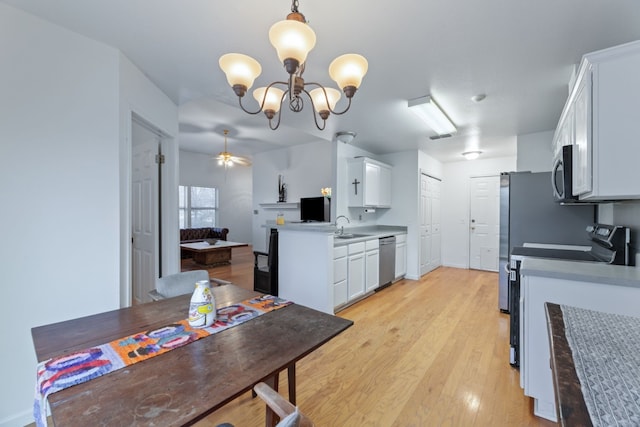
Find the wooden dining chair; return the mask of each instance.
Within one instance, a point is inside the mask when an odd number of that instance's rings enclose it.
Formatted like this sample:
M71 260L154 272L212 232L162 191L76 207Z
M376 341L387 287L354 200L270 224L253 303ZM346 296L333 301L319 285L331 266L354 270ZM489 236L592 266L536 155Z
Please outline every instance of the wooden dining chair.
M272 229L270 233L268 245L268 252L254 251L254 290L263 293L278 296L278 233L276 229Z
M253 391L267 404L265 423L267 427L277 426L278 427L313 427L314 425L312 421L298 410L299 409L279 394L272 388L264 382L260 382L254 386ZM274 414L281 419L276 425Z

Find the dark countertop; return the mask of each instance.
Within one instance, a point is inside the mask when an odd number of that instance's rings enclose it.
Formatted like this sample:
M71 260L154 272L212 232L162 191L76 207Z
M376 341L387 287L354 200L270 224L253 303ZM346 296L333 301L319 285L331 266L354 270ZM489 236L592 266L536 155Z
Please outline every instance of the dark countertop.
M551 365L556 402L556 407L558 414L558 420L561 426L593 426L586 406L575 367L571 349L566 338L564 321L561 307L557 304L545 303L545 307L547 318L547 323L550 339Z

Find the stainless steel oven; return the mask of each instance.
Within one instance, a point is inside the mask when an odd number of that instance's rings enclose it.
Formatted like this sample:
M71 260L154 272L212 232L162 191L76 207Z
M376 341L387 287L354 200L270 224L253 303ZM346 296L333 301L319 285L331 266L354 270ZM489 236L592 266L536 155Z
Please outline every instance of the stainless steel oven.
M510 336L510 364L516 367L520 366L521 354L520 341L522 329L521 324L523 303L520 292L520 268L522 260L527 257L569 260L587 262L599 262L618 265L630 265L630 228L603 224L593 224L585 228L592 246L557 245L553 244L525 244L512 249L510 259L509 288Z

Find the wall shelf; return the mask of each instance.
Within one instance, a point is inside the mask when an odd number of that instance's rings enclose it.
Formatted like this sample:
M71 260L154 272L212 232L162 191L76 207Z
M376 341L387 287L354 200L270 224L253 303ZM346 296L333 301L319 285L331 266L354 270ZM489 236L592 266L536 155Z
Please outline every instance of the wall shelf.
M274 203L261 203L258 205L265 209L298 209L299 207L299 202L278 202Z

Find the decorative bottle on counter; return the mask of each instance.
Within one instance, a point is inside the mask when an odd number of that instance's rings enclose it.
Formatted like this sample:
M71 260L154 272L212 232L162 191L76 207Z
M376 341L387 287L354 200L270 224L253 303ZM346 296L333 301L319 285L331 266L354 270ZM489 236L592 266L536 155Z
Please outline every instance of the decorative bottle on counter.
M196 281L195 289L191 298L189 310L189 316L188 320L191 327L196 328L204 328L212 325L216 318L215 301L213 294L211 291L209 280Z

